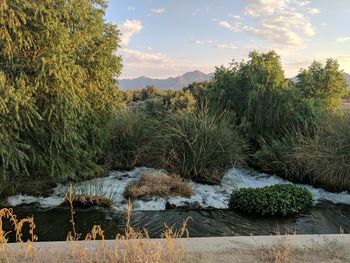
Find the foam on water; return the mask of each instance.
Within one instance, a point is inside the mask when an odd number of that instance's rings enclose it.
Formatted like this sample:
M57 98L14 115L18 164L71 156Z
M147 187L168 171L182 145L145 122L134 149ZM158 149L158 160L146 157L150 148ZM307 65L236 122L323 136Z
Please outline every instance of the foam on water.
M174 208L178 207L199 208L215 208L220 209L227 208L230 196L233 190L241 188L259 188L279 184L290 184L291 182L278 177L265 174L250 170L234 168L227 171L222 180L221 185L205 185L192 182L189 183L193 189L194 195L190 198L179 197L159 198L152 198L145 200L133 200L133 210L140 211L150 210L157 211L164 210L168 207ZM112 171L108 177L95 179L78 183L74 187L75 193L81 193L88 192L91 194L103 193L103 195L112 199L117 209L126 210L128 201L124 198L123 193L125 188L130 181L138 179L144 172L157 172L157 170L151 168L141 167L128 172ZM68 190L68 185L59 185L54 189L52 197L36 197L19 195L7 198L7 204L11 206L15 206L35 203L44 208L56 207L63 203L64 197ZM337 193L333 193L307 185L298 184L298 186L306 188L312 192L315 203L324 200L336 203L350 204L350 194L346 192Z

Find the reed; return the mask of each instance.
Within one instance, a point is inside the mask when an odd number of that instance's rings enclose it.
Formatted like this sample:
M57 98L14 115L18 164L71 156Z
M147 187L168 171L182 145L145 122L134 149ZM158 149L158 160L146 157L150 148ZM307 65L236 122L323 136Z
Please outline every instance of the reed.
M237 127L231 125L224 114L218 115L209 114L207 110L203 110L199 112L189 113L168 113L160 128L160 133L156 140L158 145L153 147L152 155L157 157L158 167L164 168L185 178L191 179L195 181L202 181L212 183L219 183L225 170L236 165L244 163L246 144Z

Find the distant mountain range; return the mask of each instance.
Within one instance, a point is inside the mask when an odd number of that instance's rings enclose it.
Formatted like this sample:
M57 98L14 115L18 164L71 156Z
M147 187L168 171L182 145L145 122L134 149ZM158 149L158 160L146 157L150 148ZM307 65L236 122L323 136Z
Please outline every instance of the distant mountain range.
M154 79L146 77L142 77L131 79L123 79L119 80L119 85L122 90L133 89L140 89L144 88L148 85L153 85L160 89L173 90L177 89L181 89L185 87L194 82L200 82L209 80L213 77L214 73L206 74L198 70L189 72L177 77L172 77L165 79Z
M121 79L119 82L120 87L122 90L133 89L140 89L144 88L148 85L153 85L160 89L167 90L172 90L181 89L185 87L194 82L200 82L209 80L215 75L212 73L206 74L198 70L189 72L177 77L172 77L165 79L154 79L146 77L142 77L131 79ZM348 91L350 91L350 74L344 72L343 74L346 81L348 85ZM295 77L290 79L297 82L297 77Z

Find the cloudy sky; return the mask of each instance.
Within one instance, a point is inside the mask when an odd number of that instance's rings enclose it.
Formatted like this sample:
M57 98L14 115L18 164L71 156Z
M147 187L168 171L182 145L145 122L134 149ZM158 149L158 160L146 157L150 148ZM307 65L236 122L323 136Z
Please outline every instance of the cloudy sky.
M131 78L141 76L160 78L180 75L185 72L198 69L206 73L213 72L215 67L221 65L228 65L232 59L240 60L246 57L251 50L265 51L274 49L281 55L287 78L296 75L300 68L308 66L314 59L323 61L328 57L337 58L343 70L350 73L350 0L214 0L110 0L106 15L106 20L118 25L122 34L122 47L118 52L123 58L124 69L121 78Z

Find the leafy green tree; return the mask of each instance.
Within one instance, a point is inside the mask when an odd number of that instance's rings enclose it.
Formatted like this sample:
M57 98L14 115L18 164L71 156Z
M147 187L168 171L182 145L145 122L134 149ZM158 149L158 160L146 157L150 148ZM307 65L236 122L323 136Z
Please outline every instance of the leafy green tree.
M250 93L257 90L275 90L285 88L288 83L285 78L281 64L280 57L273 51L266 53L261 53L254 51L249 54L248 62L243 61L239 63L233 62L229 68L226 68L222 66L217 68L214 76L213 83L209 90L209 101L211 109L215 111L222 111L226 110L235 112L239 118L243 117L248 106Z
M195 82L191 84L187 87L182 90L186 91L189 90L196 100L196 103L197 107L204 108L207 106L207 95L210 84L210 82L209 81L206 81L202 82Z
M145 88L147 89L142 89L141 94L141 100L143 100L144 102L144 100L158 96L160 96L161 95L159 90L153 85L150 85Z
M170 99L170 110L174 112L194 112L196 107L196 101L191 92L187 90L188 91L177 92L174 97Z
M248 134L251 140L264 140L264 143L269 142L270 139L284 137L287 132L300 131L308 132L314 129L317 125L319 118L319 104L317 101L304 97L299 91L292 88L276 90L268 90L264 91L258 90L250 94L249 103L245 116L245 120L248 124Z
M104 21L104 12L107 2L103 0L3 0L0 5L0 124L0 170L3 177L27 174L73 177L80 174L90 174L97 169L96 163L108 137L108 133L115 115L123 107L115 78L120 74L121 67L120 58L114 55L119 43L119 33L117 27Z
M297 77L298 77L298 81L295 86L302 91L305 97L309 98L313 98L320 99L325 108L332 110L338 109L341 104L341 98L347 95L347 84L345 79L342 73L339 68L339 65L337 61L333 59L328 59L324 66L322 63L315 61L306 69L301 70Z
M133 94L134 94L132 90L128 90L124 91L121 91L123 99L124 102L129 103L132 101L133 101Z

